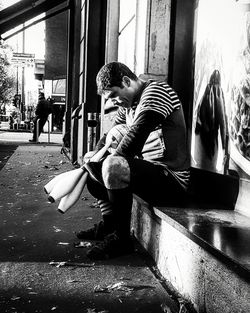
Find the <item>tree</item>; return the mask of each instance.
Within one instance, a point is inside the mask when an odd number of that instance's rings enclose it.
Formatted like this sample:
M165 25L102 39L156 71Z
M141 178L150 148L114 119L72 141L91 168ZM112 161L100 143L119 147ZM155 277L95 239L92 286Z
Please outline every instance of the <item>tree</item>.
M12 53L10 46L4 43L5 42L0 42L0 102L7 102L14 97L15 91L15 78L13 74L11 65L10 61Z

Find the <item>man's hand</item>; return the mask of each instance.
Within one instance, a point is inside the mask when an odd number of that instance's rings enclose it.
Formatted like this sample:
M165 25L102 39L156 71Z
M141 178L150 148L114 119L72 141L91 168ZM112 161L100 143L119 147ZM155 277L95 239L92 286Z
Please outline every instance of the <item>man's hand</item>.
M84 163L87 163L89 160L90 162L90 160L93 156L94 155L98 152L96 151L90 151L86 153L83 158Z

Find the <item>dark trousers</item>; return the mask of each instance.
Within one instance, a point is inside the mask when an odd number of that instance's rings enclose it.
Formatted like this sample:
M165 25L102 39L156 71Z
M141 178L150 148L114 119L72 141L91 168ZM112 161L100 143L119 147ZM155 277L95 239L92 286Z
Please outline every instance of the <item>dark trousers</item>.
M144 200L151 204L160 206L176 204L185 202L187 197L186 192L179 184L173 176L162 166L154 163L139 159L128 160L131 172L130 183L128 188L117 190L109 190L105 188L101 178L101 172L102 162L97 163L93 162L88 163L88 170L92 172L88 176L87 186L89 191L95 198L106 201L111 202L113 212L116 218L120 220L117 224L130 224L130 217L132 206L132 194L136 194Z
M42 117L36 116L33 121L34 125L33 134L33 140L35 141L40 135L43 130L43 128L46 122L48 117ZM39 124L38 135L37 132L37 125L39 119Z

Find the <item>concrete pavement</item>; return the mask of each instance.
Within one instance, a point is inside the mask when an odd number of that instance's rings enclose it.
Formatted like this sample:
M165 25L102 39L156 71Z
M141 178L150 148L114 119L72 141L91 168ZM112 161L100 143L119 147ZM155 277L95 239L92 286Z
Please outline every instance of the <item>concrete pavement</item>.
M14 142L20 144L24 144L28 143L29 139L32 139L32 132L26 131L27 132L13 131L1 131L0 129L0 143L12 143ZM49 133L51 134L46 133L42 133L39 137L39 143L42 144L47 144L49 140L51 144L62 144L62 134L60 133Z
M159 278L155 277L150 258L138 247L136 252L130 255L110 260L100 261L94 263L87 259L86 254L87 248L75 248L74 243L78 241L73 232L82 229L86 229L101 218L96 202L85 189L80 200L73 208L64 214L60 214L57 210L57 204L49 203L42 187L55 175L73 169L72 164L60 152L60 138L55 140L54 144L27 144L28 134L14 135L21 138L13 138L13 135L0 132L0 151L5 147L4 160L0 160L3 164L0 174L0 312L34 312L87 313L100 312L113 313L134 312L153 313L164 312L173 313L178 312L177 303L170 297ZM64 263L50 263L53 262L68 262L68 266Z

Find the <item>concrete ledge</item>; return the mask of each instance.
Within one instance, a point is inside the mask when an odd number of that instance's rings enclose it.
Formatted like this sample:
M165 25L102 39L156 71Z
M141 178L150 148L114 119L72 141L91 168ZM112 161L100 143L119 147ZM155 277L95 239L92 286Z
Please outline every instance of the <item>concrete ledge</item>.
M249 246L250 236L250 219L234 211L214 210L166 208L154 208L135 196L133 205L132 228L136 238L154 259L161 274L183 297L192 302L197 312L216 313L229 313L250 312L250 250Z

